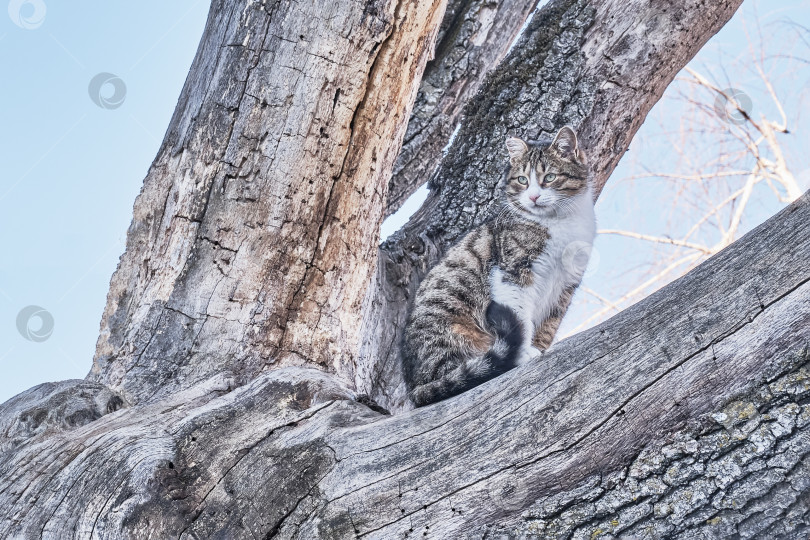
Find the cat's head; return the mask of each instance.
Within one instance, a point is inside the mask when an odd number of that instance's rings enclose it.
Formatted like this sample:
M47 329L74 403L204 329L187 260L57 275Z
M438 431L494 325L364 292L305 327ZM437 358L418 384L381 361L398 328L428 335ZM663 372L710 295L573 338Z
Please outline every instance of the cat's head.
M576 135L572 128L567 126L560 129L553 141L549 144L529 144L518 138L510 136L505 143L509 154L510 167L504 179L503 189L506 202L521 213L533 216L542 216L556 213L567 208L572 197L586 193L588 189L588 169L584 154L579 147Z

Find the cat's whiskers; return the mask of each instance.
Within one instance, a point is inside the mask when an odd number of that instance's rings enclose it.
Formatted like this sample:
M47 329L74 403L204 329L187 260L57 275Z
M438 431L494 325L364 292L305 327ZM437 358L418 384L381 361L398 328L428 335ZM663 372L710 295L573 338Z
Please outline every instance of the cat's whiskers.
M517 208L511 203L506 203L502 204L495 219L500 223L504 223L512 220L508 218L516 218L514 217L525 219L520 213L518 208Z
M559 217L565 217L571 215L575 213L577 209L575 202L572 197L568 197L559 200L555 208Z

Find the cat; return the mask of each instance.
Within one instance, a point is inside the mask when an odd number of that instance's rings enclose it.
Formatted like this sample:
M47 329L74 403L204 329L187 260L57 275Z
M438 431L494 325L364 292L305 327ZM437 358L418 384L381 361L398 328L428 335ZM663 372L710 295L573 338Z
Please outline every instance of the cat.
M593 195L586 159L573 129L567 126L559 130L552 142L528 144L515 136L506 139L510 167L498 187L499 201L494 217L466 234L430 271L420 285L405 329L402 352L404 374L412 402L419 407L459 394L538 356L550 346L573 295L582 278L595 234Z

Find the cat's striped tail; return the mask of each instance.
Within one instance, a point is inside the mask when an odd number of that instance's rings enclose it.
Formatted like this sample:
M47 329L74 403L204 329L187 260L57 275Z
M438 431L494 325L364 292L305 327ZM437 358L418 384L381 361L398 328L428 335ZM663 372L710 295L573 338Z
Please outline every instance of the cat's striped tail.
M454 369L438 379L416 387L411 391L410 396L416 407L424 406L459 394L483 383L515 367L517 363L524 341L522 324L514 311L499 303L491 302L486 311L487 324L496 336L495 342L488 352L480 357L467 359Z

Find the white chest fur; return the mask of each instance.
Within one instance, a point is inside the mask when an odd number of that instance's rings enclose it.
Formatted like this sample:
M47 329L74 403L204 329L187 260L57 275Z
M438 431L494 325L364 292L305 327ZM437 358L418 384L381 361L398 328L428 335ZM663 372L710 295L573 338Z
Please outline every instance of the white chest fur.
M524 288L504 279L504 274L499 267L494 267L490 276L490 283L493 300L508 306L516 312L524 323L527 341L526 345L527 355L531 355L531 341L535 330L551 313L565 289L579 284L584 273L595 234L595 219L591 192L586 192L572 199L573 204L564 216L537 217L537 221L547 228L550 237L542 253L532 264L533 279L531 285Z

